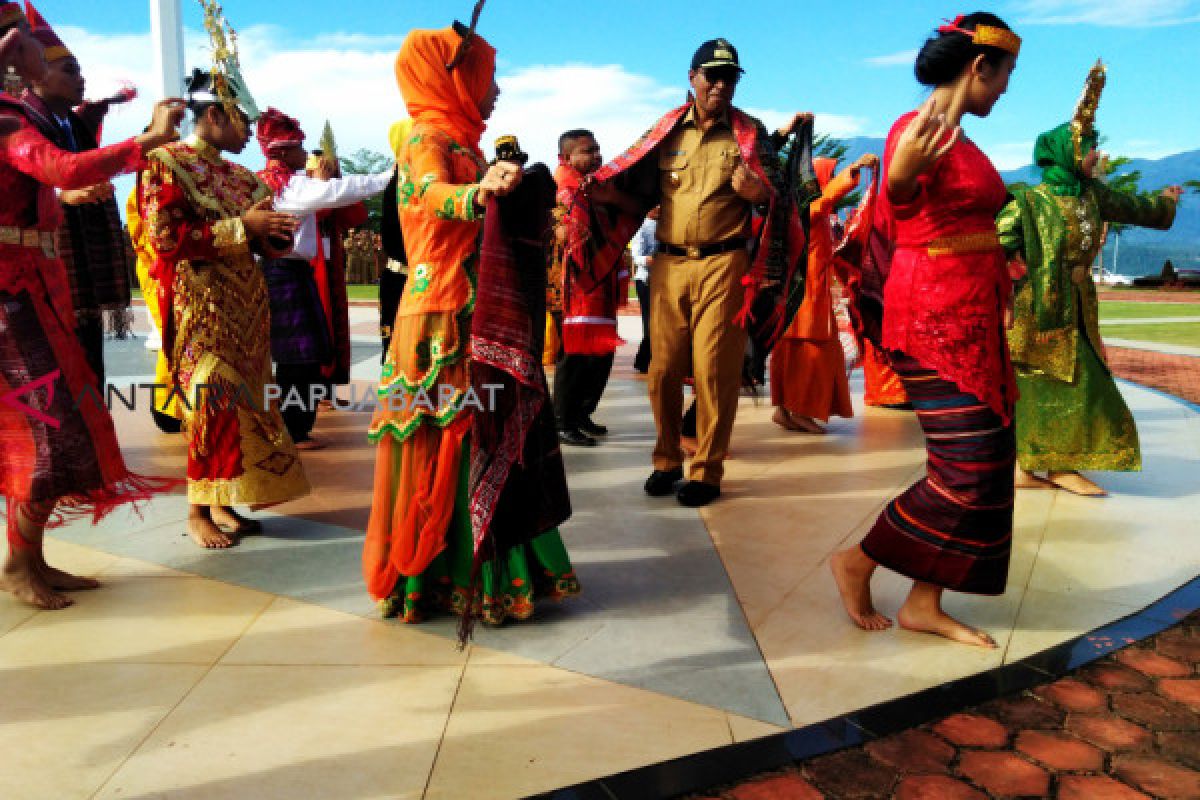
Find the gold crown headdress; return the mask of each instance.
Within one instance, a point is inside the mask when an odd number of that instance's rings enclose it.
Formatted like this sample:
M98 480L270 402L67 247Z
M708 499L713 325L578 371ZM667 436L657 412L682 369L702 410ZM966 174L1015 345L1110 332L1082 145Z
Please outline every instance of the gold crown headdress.
M261 115L241 73L236 33L223 14L223 10L217 0L199 0L204 12L204 24L209 34L212 46L212 93L235 123L240 125L240 116L233 112L238 109L244 112L251 122L257 120Z
M1102 60L1098 60L1088 73L1084 88L1070 123L1074 152L1077 162L1083 161L1083 140L1096 134L1095 119L1098 106L1106 81L1106 68Z
M960 15L952 21L946 20L946 23L937 29L941 34L956 33L966 35L977 45L998 48L1010 53L1014 56L1019 56L1022 40L1016 33L1006 29L988 25L978 24L973 31L960 27L966 16Z

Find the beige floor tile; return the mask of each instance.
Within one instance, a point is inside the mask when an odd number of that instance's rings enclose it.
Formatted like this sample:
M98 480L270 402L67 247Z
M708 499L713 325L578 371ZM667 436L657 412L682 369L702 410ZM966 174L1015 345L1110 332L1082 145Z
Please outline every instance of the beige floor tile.
M261 800L308 798L354 798L358 800L421 798L461 673L457 667L223 666L217 666L105 785L98 798L170 797L188 800L246 798Z
M458 651L456 641L414 630L412 626L384 623L280 597L272 603L221 660L221 664L268 665L348 665L451 666L465 664L467 653Z
M173 569L165 566L133 558L121 557L116 559L96 577L106 582L118 582L129 579L162 578L177 578L181 579L196 578L195 574Z
M1032 589L1026 592L1005 657L1006 664L1020 660L1135 612L1142 608L1099 601L1095 596L1083 596L1041 591Z
M468 665L433 772L426 800L487 800L520 797L731 743L730 726L723 711L549 667L482 666Z
M272 595L201 578L117 578L98 591L76 594L76 605L63 611L38 615L0 640L0 667L106 662L214 664L272 600Z
M44 548L47 562L55 567L80 575L95 576L103 572L116 561L117 557L96 549L57 539L52 536L46 536Z
M39 612L18 601L9 594L3 592L0 596L0 636L2 636L33 617Z
M730 728L735 742L745 742L784 732L789 729L730 713L728 717Z
M70 664L47 667L17 667L0 669L0 752L4 753L0 779L0 796L8 800L68 800L89 798L203 675L207 667L184 665Z
M932 636L895 629L877 633L860 632L844 614L832 577L824 564L805 577L802 585L754 631L793 724L799 727L998 666L1004 650L986 650L960 645ZM1003 647L1007 642L1020 598L1016 591L999 598L976 598L957 594L945 596L946 611L990 632ZM880 569L873 583L876 606L893 618L912 582Z

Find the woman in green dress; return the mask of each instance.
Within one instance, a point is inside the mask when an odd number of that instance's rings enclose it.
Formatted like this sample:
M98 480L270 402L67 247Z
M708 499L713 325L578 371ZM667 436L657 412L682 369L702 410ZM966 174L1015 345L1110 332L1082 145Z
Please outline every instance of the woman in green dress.
M1098 299L1089 268L1103 244L1104 223L1118 223L1166 230L1172 225L1181 188L1171 187L1151 199L1114 191L1095 178L1097 136L1090 123L1103 81L1103 68L1098 66L1089 79L1092 97L1090 113L1086 113L1088 90L1075 119L1039 136L1034 151L1035 162L1043 171L1040 185L1019 191L998 217L1000 240L1012 258L1023 260L1028 270L1016 293L1009 341L1020 393L1015 415L1018 450L1017 487L1059 487L1080 495L1101 496L1106 492L1081 474L1079 470L1138 471L1142 465L1136 424L1107 366L1098 324Z

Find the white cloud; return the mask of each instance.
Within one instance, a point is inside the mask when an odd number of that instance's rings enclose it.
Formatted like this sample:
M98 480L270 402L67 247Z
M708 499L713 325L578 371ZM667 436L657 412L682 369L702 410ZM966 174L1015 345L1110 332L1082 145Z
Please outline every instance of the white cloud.
M1200 3L1195 0L1014 0L1012 6L1021 24L1046 25L1087 24L1109 27L1149 27L1168 26L1200 21Z
M864 59L864 63L871 66L882 67L910 66L915 62L918 52L916 49L910 49L888 54L871 57Z
M327 118L331 121L343 155L361 148L387 152L387 128L406 113L394 80L393 61L403 37L348 34L330 34L296 43L276 26L251 26L238 34L244 74L260 108L272 105L300 119L313 144ZM498 79L503 93L485 136L484 151L498 135L514 133L534 159L555 164L558 134L572 127L593 129L608 159L635 141L665 111L685 101L686 85L668 85L616 65L567 63L514 67L502 65ZM149 34L99 35L77 28L63 27L61 32L80 59L89 82L88 97L104 97L126 80L138 84L145 93L129 106L113 112L106 124L105 139L110 142L138 133L146 123L153 100ZM861 135L867 122L863 118L817 112L819 132L840 136ZM208 65L207 36L189 30L185 36L187 67ZM769 109L747 109L770 126L782 125L791 113ZM252 168L261 167L262 157L253 141L239 160Z
M1016 142L980 145L997 169L1002 171L1021 168L1032 163L1032 156L1034 145L1033 141Z

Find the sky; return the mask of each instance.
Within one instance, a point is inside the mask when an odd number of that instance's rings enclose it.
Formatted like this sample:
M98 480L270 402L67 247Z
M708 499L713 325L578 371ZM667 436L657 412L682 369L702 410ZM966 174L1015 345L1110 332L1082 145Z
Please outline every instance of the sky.
M489 0L479 30L499 50L500 101L484 141L512 132L537 160L552 160L558 133L573 127L593 128L608 158L618 153L668 109L683 102L690 58L699 42L722 35L738 48L746 74L737 91L736 104L775 127L797 110L815 112L818 132L841 136L884 136L895 118L919 104L926 95L911 74L916 50L942 19L975 10L945 2L874 0L843 3L761 0L736 2L703 0L602 0L588 3L544 0ZM1005 19L1025 40L1009 92L988 119L968 118L964 130L1003 170L1028 164L1035 135L1069 119L1089 67L1101 56L1109 66L1109 81L1097 119L1112 154L1151 159L1200 147L1200 104L1194 82L1200 73L1200 0L1004 0L985 7ZM388 125L406 114L393 78L393 58L408 29L447 26L453 18L468 19L473 0L346 0L340 3L299 0L225 0L225 14L240 34L243 72L260 107L275 106L300 119L314 146L326 119L331 121L343 156L361 147L385 152ZM109 117L106 140L141 131L154 88L148 0L40 0L39 8L81 60L92 97L104 96L128 80L143 90L139 101ZM182 0L188 68L210 62L199 2ZM253 144L239 160L253 167L262 162Z

